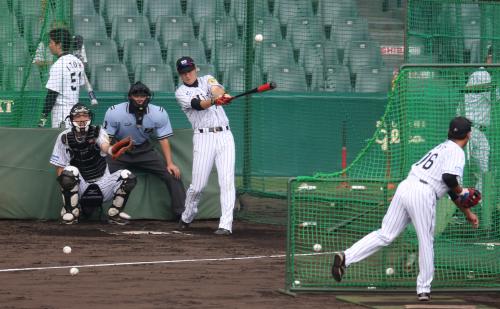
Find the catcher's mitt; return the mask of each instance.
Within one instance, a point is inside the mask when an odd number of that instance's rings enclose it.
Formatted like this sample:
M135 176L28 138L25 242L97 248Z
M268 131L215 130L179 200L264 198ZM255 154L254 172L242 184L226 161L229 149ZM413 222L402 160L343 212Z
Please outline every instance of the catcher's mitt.
M461 194L459 195L458 202L460 206L466 208L470 208L475 206L480 202L481 198L481 192L478 190L474 188L468 188L463 190Z
M112 157L113 160L117 159L127 151L132 148L133 144L133 142L130 136L127 137L119 141L110 147L110 153Z

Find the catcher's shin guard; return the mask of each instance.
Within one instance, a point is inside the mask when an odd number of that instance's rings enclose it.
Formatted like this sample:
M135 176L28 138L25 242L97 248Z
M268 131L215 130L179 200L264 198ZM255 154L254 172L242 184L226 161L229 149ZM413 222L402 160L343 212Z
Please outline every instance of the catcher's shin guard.
M79 171L77 167L72 166L68 166L64 168L63 172L59 175L57 179L60 185L63 199L64 206L61 210L61 216L64 223L70 224L76 222L80 214L78 193L79 189Z
M115 193L113 198L112 205L108 211L108 216L114 221L122 219L126 220L131 219L129 215L123 212L130 193L136 185L137 181L136 176L128 170L122 170L120 174L118 181L122 181L121 185Z

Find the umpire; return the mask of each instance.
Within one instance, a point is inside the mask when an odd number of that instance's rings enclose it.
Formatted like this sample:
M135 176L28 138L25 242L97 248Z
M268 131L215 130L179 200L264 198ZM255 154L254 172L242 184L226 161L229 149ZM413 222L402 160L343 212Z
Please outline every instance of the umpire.
M103 126L113 141L120 140L130 135L134 143L133 149L125 153L117 160L108 159L107 161L111 172L121 169L131 169L138 168L152 173L160 177L166 185L171 197L171 208L176 220L179 219L184 209L186 195L184 186L180 178L180 171L173 161L168 137L172 136L173 132L167 112L163 108L149 103L152 97L150 89L139 81L130 87L128 94L128 101L109 107L106 113ZM156 136L162 149L164 161L154 149L150 141L152 135Z

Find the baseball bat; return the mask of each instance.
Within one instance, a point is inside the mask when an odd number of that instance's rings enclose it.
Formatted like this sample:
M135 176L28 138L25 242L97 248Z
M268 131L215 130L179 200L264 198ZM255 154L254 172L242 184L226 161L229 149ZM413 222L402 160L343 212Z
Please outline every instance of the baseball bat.
M91 105L97 105L98 103L97 99L93 90L93 88L91 84L88 79L87 75L86 74L84 70L83 72L83 76L85 84L89 97L91 101Z
M255 93L258 93L268 91L276 88L276 86L277 86L275 82L272 81L261 85L257 87L242 93L232 97L233 100L237 98Z
M73 51L73 55L77 57L84 65L85 67L86 62L85 62L82 54L83 42L83 37L80 35L75 35L72 39ZM83 77L86 89L87 89L88 94L91 101L91 105L97 105L98 103L97 99L93 90L93 88L84 70L83 73Z

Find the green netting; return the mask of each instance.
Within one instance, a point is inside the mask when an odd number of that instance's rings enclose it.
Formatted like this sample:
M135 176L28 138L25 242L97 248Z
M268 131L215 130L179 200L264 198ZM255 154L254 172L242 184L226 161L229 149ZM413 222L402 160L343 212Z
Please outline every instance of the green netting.
M384 115L377 123L377 130L364 149L347 169L336 173L318 173L310 177L298 177L291 180L289 186L289 214L287 275L286 288L294 290L351 288L366 289L404 287L414 287L418 269L418 243L414 229L410 226L394 243L363 261L350 266L342 283L336 283L331 276L332 253L346 249L363 236L379 228L383 217L399 182L406 178L411 165L424 155L427 151L446 139L449 121L456 115L468 116L475 124L472 139L467 149L463 185L467 187L480 187L483 193L482 203L473 210L480 218L480 227L476 231L467 223L463 215L447 197L439 200L436 213L434 288L500 288L500 197L497 189L500 178L498 167L500 162L500 118L498 82L500 66L456 66L438 65L432 67L404 66L397 79ZM488 83L492 85L482 92L466 90L466 85ZM313 250L314 244L321 244L322 249L319 253ZM386 275L387 267L395 270L394 275ZM474 101L478 95L486 99Z

